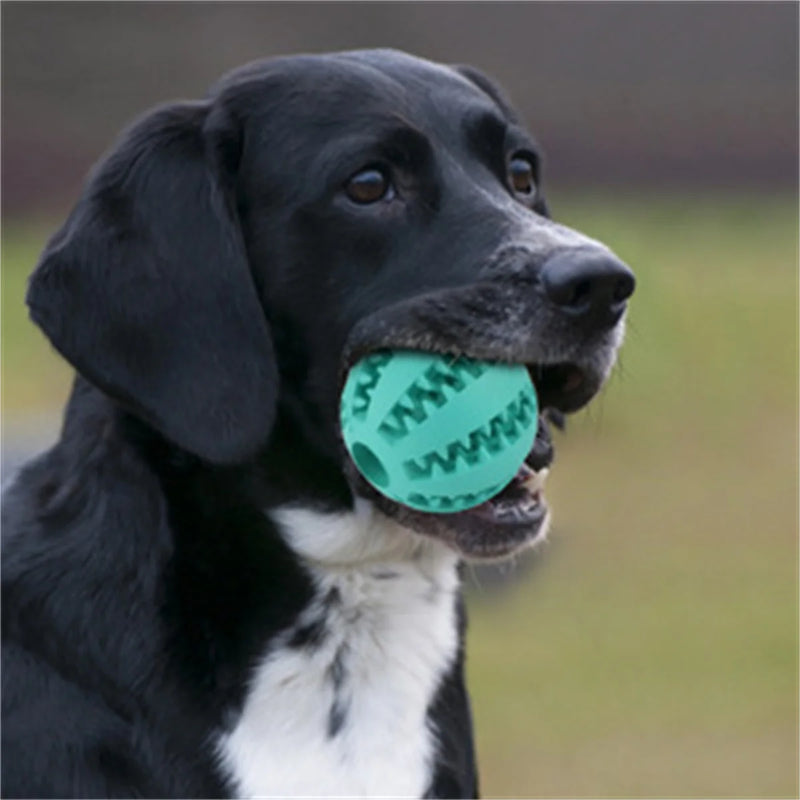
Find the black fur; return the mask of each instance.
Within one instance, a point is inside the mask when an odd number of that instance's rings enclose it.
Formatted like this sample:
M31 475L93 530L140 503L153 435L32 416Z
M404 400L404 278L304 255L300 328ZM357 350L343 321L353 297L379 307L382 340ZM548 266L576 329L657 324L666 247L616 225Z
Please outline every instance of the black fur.
M504 174L509 153L524 149L538 171L537 147L517 124L506 101L484 76L382 51L274 60L251 65L227 77L203 101L165 106L138 120L94 171L70 218L49 243L31 280L28 298L32 317L78 373L57 445L22 469L3 497L3 797L220 797L232 793L211 752L212 735L234 720L243 702L249 668L273 636L292 629L313 597L310 577L263 511L286 500L330 510L350 508L358 488L346 466L336 421L341 378L352 359L376 346L412 346L534 363L546 343L586 371L587 395L547 403L571 410L596 391L597 353L609 350L608 330L580 330L542 296L536 273L554 252L563 252L541 193L515 198ZM442 743L429 795L466 798L477 790L462 650L429 711ZM341 189L353 173L377 163L390 172L396 196L371 205L356 205ZM294 630L291 646L312 647L325 636L324 619ZM443 535L457 547L477 546L476 531ZM332 707L329 734L336 735L347 709Z

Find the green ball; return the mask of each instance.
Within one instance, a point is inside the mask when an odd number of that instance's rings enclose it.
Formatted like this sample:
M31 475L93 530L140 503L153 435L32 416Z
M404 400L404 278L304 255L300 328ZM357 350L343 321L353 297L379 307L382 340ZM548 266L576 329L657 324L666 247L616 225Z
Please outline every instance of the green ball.
M388 498L418 510L435 513L451 513L477 506L499 492L512 480L533 446L538 426L536 393L527 370L523 365L497 363L412 351L379 351L361 360L350 370L341 398L340 416L344 442L357 468L368 482Z

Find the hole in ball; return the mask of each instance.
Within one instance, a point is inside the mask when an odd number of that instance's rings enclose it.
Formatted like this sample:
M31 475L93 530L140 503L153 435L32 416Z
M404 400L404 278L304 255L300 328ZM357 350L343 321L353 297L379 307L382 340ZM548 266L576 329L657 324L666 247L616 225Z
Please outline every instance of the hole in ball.
M388 487L389 483L389 476L381 462L369 447L361 443L354 443L351 449L351 453L354 461L363 475L373 484L382 488Z

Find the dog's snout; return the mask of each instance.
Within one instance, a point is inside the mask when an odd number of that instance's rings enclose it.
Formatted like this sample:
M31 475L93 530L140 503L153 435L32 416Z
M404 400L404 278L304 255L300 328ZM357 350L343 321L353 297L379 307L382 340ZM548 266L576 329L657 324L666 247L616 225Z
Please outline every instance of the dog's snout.
M601 251L595 252L577 250L562 252L548 259L541 268L540 279L547 298L564 312L597 324L613 325L619 320L635 287L634 273L621 261L611 254Z

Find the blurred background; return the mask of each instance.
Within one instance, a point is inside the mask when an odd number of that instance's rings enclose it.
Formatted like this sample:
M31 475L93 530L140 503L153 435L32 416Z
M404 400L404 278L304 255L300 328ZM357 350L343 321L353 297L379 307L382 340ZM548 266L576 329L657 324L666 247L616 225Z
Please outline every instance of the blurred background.
M546 181L554 216L608 243L637 271L638 280L622 362L602 396L557 438L557 463L548 485L556 520L547 546L497 571L471 570L469 661L484 796L500 797L796 797L798 793L798 197L798 4L794 3L94 3L3 3L2 9L2 454L5 481L23 458L50 444L57 430L71 374L28 320L23 305L25 281L44 242L74 201L85 172L126 122L156 102L200 95L221 73L251 59L278 54L392 45L437 60L477 65L505 86L547 153Z

